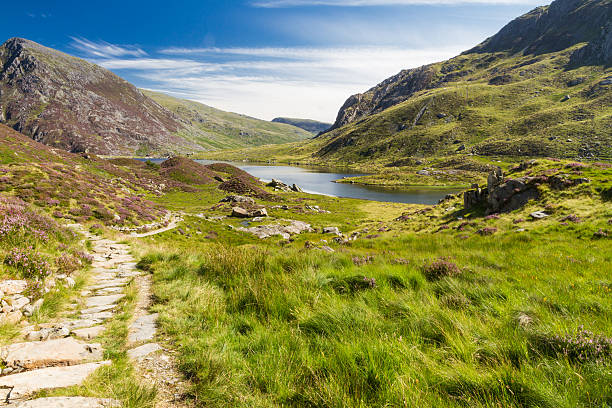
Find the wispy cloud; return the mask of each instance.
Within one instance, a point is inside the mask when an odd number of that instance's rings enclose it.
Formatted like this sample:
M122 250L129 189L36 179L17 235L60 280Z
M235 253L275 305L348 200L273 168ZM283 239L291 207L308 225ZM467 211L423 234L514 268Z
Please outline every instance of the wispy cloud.
M519 5L532 4L536 5L541 3L541 1L535 0L258 0L251 3L254 7L271 8L284 8L293 7L316 6L353 7L388 6L425 5L445 5L468 4L508 4Z
M133 57L91 58L92 61L126 76L141 86L169 93L176 96L199 101L218 108L267 119L279 116L307 117L332 122L338 109L349 95L365 90L382 80L403 69L445 59L457 54L465 46L451 46L417 50L394 47L307 48L297 47L273 48L170 48L159 51L160 57Z
M87 56L92 57L106 58L126 56L141 57L148 54L140 48L133 46L121 46L101 41L94 42L83 38L71 37L72 41L71 46L83 53Z

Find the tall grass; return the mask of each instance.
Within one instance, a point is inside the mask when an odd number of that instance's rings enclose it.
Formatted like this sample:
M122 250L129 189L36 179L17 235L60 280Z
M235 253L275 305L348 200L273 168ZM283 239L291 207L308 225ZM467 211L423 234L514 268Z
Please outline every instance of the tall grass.
M604 241L577 241L566 235L552 235L546 239L535 236L476 237L458 241L449 236L406 235L395 239L359 241L342 253L329 254L312 250L203 245L170 255L157 253L145 257L146 267L154 273L154 288L163 332L175 340L179 350L180 368L194 385L192 393L199 406L225 407L246 406L375 407L385 406L456 407L592 407L612 404L610 358L578 361L558 352L545 352L539 341L574 333L580 325L609 339L611 302L608 294L610 257ZM461 271L427 281L424 268L443 255ZM353 257L376 253L367 263L355 262Z

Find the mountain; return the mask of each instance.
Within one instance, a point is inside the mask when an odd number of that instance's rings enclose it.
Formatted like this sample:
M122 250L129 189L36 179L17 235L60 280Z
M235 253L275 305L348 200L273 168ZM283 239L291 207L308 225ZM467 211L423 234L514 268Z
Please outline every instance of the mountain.
M272 122L289 124L298 127L316 135L329 129L333 124L307 119L303 119L291 118L279 117L272 120Z
M167 109L131 84L104 68L24 39L14 38L5 42L0 48L0 122L44 144L74 152L88 152L111 155L158 154L188 152L221 148L250 146L299 140L310 136L306 131L285 125L258 125L265 122L243 117L239 126L233 126L226 124L240 115L229 114L206 107L211 116L218 117L213 128L207 127L204 122L195 124L191 119L207 121L182 108L178 114ZM217 126L216 122L222 122L223 126ZM184 101L183 106L191 105Z
M312 134L297 127L279 123L273 123L234 113L226 112L197 102L175 98L164 94L150 91L142 90L143 93L178 117L183 127L179 132L181 136L209 150L226 149L292 142L312 137Z
M509 23L498 33L477 46L450 60L403 71L361 94L351 96L341 108L334 124L325 135L327 141L317 154L321 157L340 157L346 161L360 161L378 158L391 162L402 157L458 153L525 155L551 155L593 157L611 157L612 86L612 0L557 0L549 6L539 7Z

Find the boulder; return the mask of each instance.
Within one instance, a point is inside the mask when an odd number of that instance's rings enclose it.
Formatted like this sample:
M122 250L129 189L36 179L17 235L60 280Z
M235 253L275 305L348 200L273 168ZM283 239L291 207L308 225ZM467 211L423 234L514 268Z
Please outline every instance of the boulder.
M230 195L221 200L221 202L242 203L251 204L255 204L255 200L253 198L239 195Z
M501 184L489 191L487 202L487 213L508 212L518 209L525 205L529 200L538 198L539 194L537 187L531 182L534 180L527 178L519 178L509 180L505 183Z
M333 234L340 235L340 231L338 227L324 227L323 229L323 233L326 234Z
M498 167L497 169L489 173L487 180L487 188L490 193L495 187L496 187L502 183L503 178L503 174L502 169Z
M231 216L233 217L242 218L250 218L251 216L248 210L245 209L240 207L233 207Z
M542 211L535 211L530 214L531 217L535 219L541 219L545 218L549 216L550 215Z
M36 342L16 343L2 348L1 354L3 363L5 367L10 367L14 369L27 370L52 366L57 366L72 365L87 361L96 360L102 358L102 349L100 344L89 344L81 343L70 337L65 338Z
M20 294L26 289L27 285L27 280L5 280L0 282L0 291L7 295Z
M268 215L267 210L264 208L260 208L262 209L258 209L251 212L250 215L252 217L267 217Z

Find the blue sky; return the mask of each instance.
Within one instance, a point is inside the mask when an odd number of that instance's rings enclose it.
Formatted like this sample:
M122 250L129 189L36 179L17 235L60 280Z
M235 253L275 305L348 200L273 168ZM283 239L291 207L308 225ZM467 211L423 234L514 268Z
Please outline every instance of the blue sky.
M215 107L269 120L277 116L290 116L332 121L346 98L354 93L363 91L401 70L449 58L474 45L498 31L505 23L542 3L537 0L249 0L223 1L191 0L170 2L151 0L96 1L46 0L4 4L0 19L1 41L17 35L100 64L140 87L162 91L177 96L199 101Z

